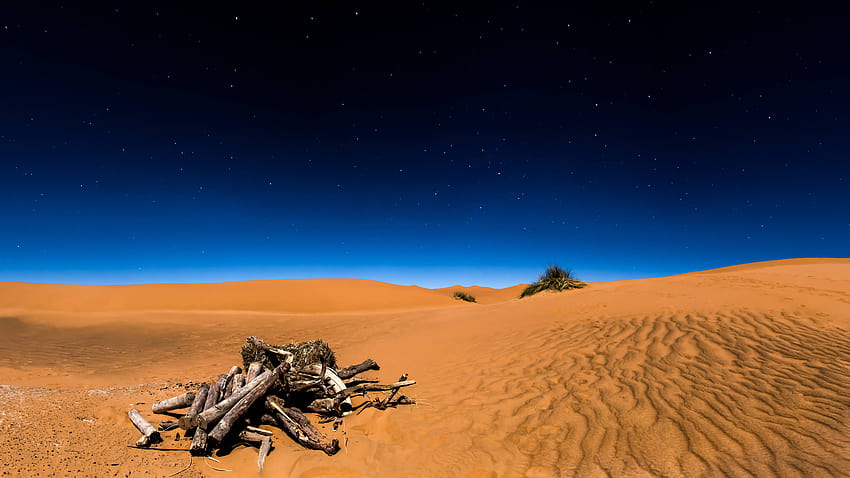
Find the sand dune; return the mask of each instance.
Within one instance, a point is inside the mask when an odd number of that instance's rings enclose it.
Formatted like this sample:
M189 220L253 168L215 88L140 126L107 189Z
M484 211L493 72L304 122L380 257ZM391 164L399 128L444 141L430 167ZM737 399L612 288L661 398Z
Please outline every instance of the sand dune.
M7 282L0 284L0 310L79 312L88 313L161 310L182 311L259 311L285 313L318 313L369 310L404 309L447 305L446 294L415 286L403 286L362 279L306 279L302 280L273 280L199 284L160 284L107 286L85 285L55 285Z
M205 285L104 287L0 284L0 404L0 476L166 476L188 465L186 454L128 449L136 434L123 415L132 403L141 409L182 389L186 380L203 381L235 364L243 337L254 334L283 342L321 337L330 342L345 365L371 356L384 366L375 376L387 381L406 371L420 383L409 391L420 404L382 412L370 410L346 418L344 430L326 432L345 441L346 449L334 458L301 449L282 437L267 462L267 476L327 477L414 476L519 477L722 476L850 476L850 259L808 259L753 264L663 278L593 284L586 289L515 300L518 290L463 289L479 297L479 305L451 300L452 288L429 290L362 281L287 281ZM255 476L252 449L238 448L215 464L235 471L218 473L200 461L178 476ZM165 443L186 448L171 432Z

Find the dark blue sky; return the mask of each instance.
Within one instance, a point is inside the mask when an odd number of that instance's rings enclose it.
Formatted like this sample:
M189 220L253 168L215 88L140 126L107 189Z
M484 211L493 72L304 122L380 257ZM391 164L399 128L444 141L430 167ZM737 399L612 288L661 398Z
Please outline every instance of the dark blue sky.
M85 2L86 6L52 2L0 9L0 280L69 283L187 282L316 277L355 277L426 286L465 284L504 286L531 281L550 262L573 268L579 277L591 281L658 276L754 261L796 257L847 257L850 250L850 84L847 15L800 4L793 9L737 3L735 9L693 9L642 2L550 9L531 2L492 2L483 7L397 1L337 4L313 2L280 6L174 7L171 3Z

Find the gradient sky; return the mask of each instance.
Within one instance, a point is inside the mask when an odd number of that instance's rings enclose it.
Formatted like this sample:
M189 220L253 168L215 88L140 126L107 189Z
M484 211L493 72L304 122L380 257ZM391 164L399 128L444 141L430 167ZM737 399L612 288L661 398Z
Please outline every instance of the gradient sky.
M847 257L850 253L850 86L848 17L803 3L793 8L737 2L734 10L663 6L651 2L543 8L533 2L490 2L482 7L458 6L458 2L285 2L273 8L229 2L225 6L175 7L172 2L26 2L29 6L0 5L0 281L98 284L332 277L355 277L432 287L475 284L501 287L532 281L550 262L574 269L579 278L592 281L659 276L755 261L797 257Z

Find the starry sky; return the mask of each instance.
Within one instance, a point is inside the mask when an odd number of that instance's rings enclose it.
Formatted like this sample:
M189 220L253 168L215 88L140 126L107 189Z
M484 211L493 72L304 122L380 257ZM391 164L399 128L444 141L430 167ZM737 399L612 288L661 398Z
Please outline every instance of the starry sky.
M558 263L588 281L653 277L755 261L797 257L847 257L850 250L850 70L847 65L849 17L803 2L792 8L769 2L709 8L645 1L624 4L589 2L554 9L537 2L395 2L217 2L189 7L169 2L5 2L0 8L0 281L107 284L333 277L354 277L433 287L457 284L503 287L533 281L547 264Z

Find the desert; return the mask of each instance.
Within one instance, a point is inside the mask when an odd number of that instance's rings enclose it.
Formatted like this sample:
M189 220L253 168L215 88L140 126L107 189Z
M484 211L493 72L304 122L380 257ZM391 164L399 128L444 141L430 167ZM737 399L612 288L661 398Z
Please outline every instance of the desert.
M523 286L501 289L462 287L431 289L352 279L287 280L208 284L84 286L0 282L0 476L256 476L256 447L240 446L207 463L171 449L187 449L187 438L164 432L164 443L146 450L131 447L138 435L126 415L135 406L155 424L160 418L150 413L151 404L184 390L187 382L204 383L235 363L246 336L257 335L283 343L322 339L332 346L343 366L372 357L382 368L369 374L387 382L406 372L418 381L408 392L416 405L349 415L340 430L321 429L344 447L332 457L280 438L266 461L263 476L324 477L402 476L541 477L850 476L850 259L797 259L749 264L654 279L591 283L587 288L518 298ZM478 298L477 304L454 300L451 294L460 289Z

